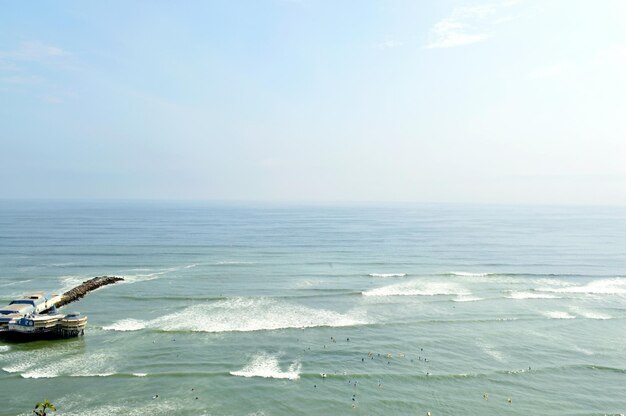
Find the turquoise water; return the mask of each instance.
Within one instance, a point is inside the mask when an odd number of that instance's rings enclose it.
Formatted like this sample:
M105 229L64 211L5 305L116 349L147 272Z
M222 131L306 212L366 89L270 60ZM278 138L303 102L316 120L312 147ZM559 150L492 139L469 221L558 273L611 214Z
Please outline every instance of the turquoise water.
M47 397L66 415L346 415L576 415L626 414L626 209L611 208L415 206L370 206L318 207L144 203L113 203L0 202L0 301L34 290L62 291L96 275L121 275L127 282L101 289L65 309L78 310L90 317L84 338L23 344L0 343L0 415L29 414L35 403Z

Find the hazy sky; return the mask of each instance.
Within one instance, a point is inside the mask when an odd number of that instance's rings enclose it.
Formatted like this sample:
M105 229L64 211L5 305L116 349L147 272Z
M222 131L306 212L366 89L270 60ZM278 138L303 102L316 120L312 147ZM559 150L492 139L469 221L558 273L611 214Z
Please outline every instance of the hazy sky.
M383 201L626 204L626 1L375 1L261 0L241 1L82 1L4 2L0 11L0 198L125 198L284 201Z

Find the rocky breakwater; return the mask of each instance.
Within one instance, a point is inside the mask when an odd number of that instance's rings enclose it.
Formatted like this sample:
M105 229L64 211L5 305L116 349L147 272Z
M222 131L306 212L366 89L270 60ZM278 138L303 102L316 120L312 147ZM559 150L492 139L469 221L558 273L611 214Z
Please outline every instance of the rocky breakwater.
M101 287L119 282L125 280L121 277L111 276L99 276L85 281L81 284L66 292L61 295L61 300L54 306L60 307L80 299L88 293Z

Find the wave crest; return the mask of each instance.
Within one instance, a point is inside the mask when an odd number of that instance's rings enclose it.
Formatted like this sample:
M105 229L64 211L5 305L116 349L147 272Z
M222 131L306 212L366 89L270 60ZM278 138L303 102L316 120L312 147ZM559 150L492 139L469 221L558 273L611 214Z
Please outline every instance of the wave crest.
M613 318L609 315L598 312L580 308L571 308L572 311L586 318L591 319L606 320L611 319Z
M561 311L546 311L541 313L543 314L543 315L551 319L573 319L576 317L575 316L568 313L569 312Z
M559 299L559 296L544 293L530 292L512 292L507 298L519 300L530 299Z
M483 298L473 296L465 295L461 295L454 299L451 299L455 302L471 302L483 300Z
M492 273L488 273L482 272L484 273L478 272L466 272L460 271L462 272L450 272L449 274L454 276L465 277L484 277L494 274Z
M146 323L142 321L134 319L124 319L107 326L102 327L104 330L119 331L135 331L143 329L146 327Z
M558 293L569 293L592 294L615 295L622 295L626 294L626 278L617 277L615 278L594 280L583 285L579 285L559 287L546 287L539 289L540 291Z
M193 305L181 311L152 320L147 326L159 328L166 331L187 330L201 332L240 332L294 328L320 327L324 326L335 327L353 326L367 323L359 317L327 310L317 309L268 298L233 298L208 304Z
M404 277L408 274L404 273L371 273L367 276L381 278L400 277Z
M248 377L256 377L282 379L296 380L300 378L301 364L296 361L289 365L286 371L283 371L280 367L277 356L264 353L255 355L251 360L243 369L236 371L231 371L230 374L234 376Z
M425 296L448 295L468 296L472 294L461 286L457 284L448 282L431 282L414 281L404 283L394 284L373 289L367 290L362 292L362 296Z

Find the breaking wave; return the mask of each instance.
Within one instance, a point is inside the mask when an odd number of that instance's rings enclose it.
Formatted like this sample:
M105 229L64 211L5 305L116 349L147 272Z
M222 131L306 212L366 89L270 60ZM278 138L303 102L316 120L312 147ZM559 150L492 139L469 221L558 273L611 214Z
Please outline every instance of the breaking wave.
M573 319L576 317L575 316L568 313L569 312L561 311L546 311L541 313L543 314L543 315L551 319Z
M483 300L483 298L473 296L465 295L461 295L454 299L451 299L455 302L471 302Z
M489 276L494 274L492 273L486 273L468 272L464 272L460 271L462 272L450 272L449 274L454 276L465 277L484 277Z
M72 356L67 357L43 366L35 366L30 368L20 375L24 378L54 378L62 375L66 375L75 377L86 376L99 376L104 377L113 375L115 372L111 365L112 357L106 354L97 353L91 354Z
M574 307L576 308L571 308L572 312L589 319L593 319L604 320L612 319L613 318L609 315L594 311L587 310L587 309L578 308Z
M367 276L381 278L400 277L404 277L408 274L404 273L371 273Z
M82 353L70 348L64 348L56 350L44 350L38 351L36 355L17 352L8 353L5 361L11 364L1 369L9 373L20 373L22 378L53 378L61 376L81 377L108 376L115 374L115 370L112 365L116 362L116 357L109 354L101 353Z
M207 304L193 305L181 311L161 317L149 322L147 326L167 331L224 332L238 332L314 327L341 327L365 324L365 320L357 314L343 314L329 310L317 309L268 298L234 298Z
M301 364L297 361L290 364L287 370L282 371L277 356L264 353L253 356L251 360L243 369L236 371L231 371L230 374L234 376L248 377L256 377L282 379L296 380L300 378L301 368Z
M545 293L529 292L512 292L507 298L519 300L530 299L559 299L560 297L550 294Z
M150 321L144 321L133 319L124 319L103 327L104 330L117 331L136 331L146 328L158 329L168 331L219 332L241 332L295 328L318 327L324 326L331 327L339 327L359 325L368 323L359 316L352 316L327 310L315 309L278 300L265 298L233 298L208 304L201 304L188 307L179 312L163 316Z
M583 285L573 285L558 287L546 287L539 289L540 291L558 293L571 293L590 294L621 295L626 294L626 278L616 277L617 278L595 280Z
M468 296L472 294L460 285L448 282L429 282L413 281L404 283L394 284L364 291L361 294L365 296L425 296L448 295Z
M133 331L140 330L146 327L146 322L134 319L124 319L107 326L103 327L104 330L119 331Z

